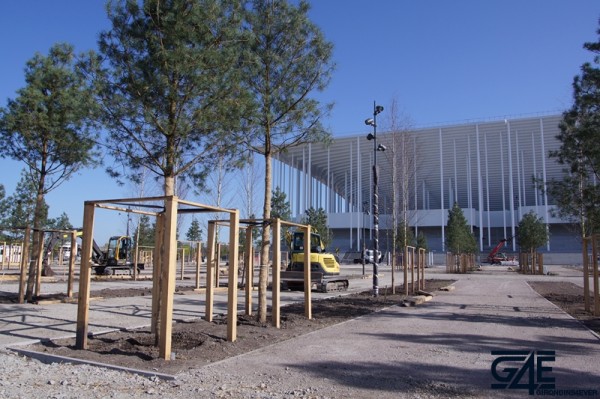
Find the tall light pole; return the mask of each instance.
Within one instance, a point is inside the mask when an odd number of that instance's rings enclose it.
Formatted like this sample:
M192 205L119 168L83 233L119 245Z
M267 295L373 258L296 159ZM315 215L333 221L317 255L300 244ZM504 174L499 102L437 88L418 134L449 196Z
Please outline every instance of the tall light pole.
M379 293L378 266L379 260L379 217L378 178L377 151L385 151L386 147L383 145L377 143L377 138L376 134L377 130L377 125L376 121L377 115L383 111L383 107L379 105L378 106L374 100L373 114L373 118L369 118L365 120L365 124L373 127L373 133L368 134L367 139L373 141L374 158L373 169L373 199L372 203L373 219L373 292L373 296L377 297Z

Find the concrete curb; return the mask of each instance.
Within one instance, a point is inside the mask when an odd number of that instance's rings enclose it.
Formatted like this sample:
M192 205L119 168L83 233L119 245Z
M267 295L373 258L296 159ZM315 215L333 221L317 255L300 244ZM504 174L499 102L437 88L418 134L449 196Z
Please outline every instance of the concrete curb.
M177 377L173 375L159 373L151 371L128 368L99 362L89 361L68 357L33 351L16 348L8 348L6 349L24 356L38 360L46 364L57 363L62 363L81 364L104 368L136 374L146 377L156 377L165 380L171 381L176 379Z

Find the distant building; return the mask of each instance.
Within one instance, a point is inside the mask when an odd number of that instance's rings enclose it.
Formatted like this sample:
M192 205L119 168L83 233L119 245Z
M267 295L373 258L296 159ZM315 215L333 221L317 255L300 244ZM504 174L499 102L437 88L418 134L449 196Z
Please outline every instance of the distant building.
M379 175L380 249L391 249L392 209L392 160L395 156L399 187L404 186L405 190L398 189L399 209L405 208L410 225L416 233L423 232L426 236L430 250L443 252L448 211L456 201L462 209L483 253L495 246L500 239L513 237L521 217L532 209L547 223L551 239L542 251L573 252L581 249L574 227L566 221L552 216L555 207L542 188L550 179L561 179L563 168L547 156L549 151L558 149L560 144L556 138L562 115L547 116L469 123L411 130L401 133L377 132L378 143L385 145L386 151L377 153ZM280 155L274 166L273 188L279 186L288 196L294 218L300 218L309 207L325 208L334 236L333 247L346 251L360 251L364 240L367 247L371 246L373 169L374 143L365 138L370 131L367 127L364 134L351 137L335 137L329 145L311 144L294 148ZM514 239L508 246L507 251L518 251Z

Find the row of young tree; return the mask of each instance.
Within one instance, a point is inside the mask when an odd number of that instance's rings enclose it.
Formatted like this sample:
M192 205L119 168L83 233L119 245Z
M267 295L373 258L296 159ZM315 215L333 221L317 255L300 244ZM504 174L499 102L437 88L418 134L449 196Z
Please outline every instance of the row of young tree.
M559 149L549 152L548 156L563 166L563 177L545 182L537 181L540 189L546 192L556 206L553 215L569 221L578 228L577 234L582 237L600 233L600 187L598 183L600 179L600 29L598 29L599 41L583 43L583 47L594 55L593 61L584 63L581 67L581 73L573 79L573 106L563 113L563 118L559 126L561 132L557 137L560 143ZM408 195L412 176L416 167L415 155L411 153L412 143L409 135L403 134L402 122L396 118L397 112L392 112L389 123L393 141L390 161L393 179L393 224L397 227L394 242L400 241L400 248L406 244L405 236L415 242L408 222L410 217L407 207L409 200ZM445 242L446 250L455 253L478 253L478 245L458 204L454 204L449 213ZM530 212L523 216L518 226L516 239L521 251L531 252L546 244L549 238L548 229L542 218ZM397 106L394 102L391 107L395 110Z
M479 253L479 247L476 239L460 206L456 202L448 212L448 221L445 230L445 245L446 251L455 254L474 254ZM533 252L538 248L546 244L549 238L547 227L543 219L537 215L534 211L530 211L522 217L518 225L517 230L516 239L521 252Z
M26 163L28 177L36 189L33 226L37 230L43 226L44 195L83 168L97 165L100 161L99 149L113 158L106 170L119 181L138 180L142 170L149 171L162 181L164 195L175 195L177 183L201 188L216 159L222 159L228 167L238 166L254 153L263 155L265 162L265 184L263 218L271 218L271 157L291 145L326 139L329 135L320 122L332 106L320 104L311 93L326 88L335 66L332 60L332 46L308 17L309 5L304 1L292 4L285 1L191 0L114 0L107 3L107 15L113 27L100 33L97 52L77 55L70 44L56 44L46 56L37 53L25 68L26 86L0 110L0 154ZM259 318L266 320L267 267L260 268ZM268 257L270 232L266 227L262 233L262 256ZM41 246L42 236L35 234L33 248Z
M23 239L23 231L19 229L31 224L33 214L35 206L35 201L32 195L34 191L28 179L22 174L13 194L7 196L4 186L0 183L0 225L4 229L0 231L0 242L15 243L20 243ZM44 201L41 224L44 229L69 230L73 228L68 215L64 212L56 218L48 218L48 207Z

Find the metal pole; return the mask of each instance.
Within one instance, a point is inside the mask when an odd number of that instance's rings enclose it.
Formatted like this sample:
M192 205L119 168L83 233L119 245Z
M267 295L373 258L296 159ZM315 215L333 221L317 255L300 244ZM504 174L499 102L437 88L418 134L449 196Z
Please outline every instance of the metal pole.
M378 177L377 154L377 138L376 134L377 120L376 118L378 113L376 103L374 100L373 118L374 117L373 131L374 137L374 154L373 177L373 221L374 225L373 242L374 251L373 256L373 296L377 297L379 293L378 265L379 261L378 257L379 247L379 231L378 186Z
M373 265L373 294L376 298L379 294L378 266L379 260L379 211L378 207L379 203L378 196L378 177L377 154L378 150L384 151L386 146L378 146L376 135L376 118L379 113L383 111L383 107L377 105L374 101L373 118L366 119L365 124L373 127L373 134L369 134L367 137L368 140L373 140L374 145L373 170L373 195L372 199L373 219L373 227L372 231L373 245L373 257L372 261Z

